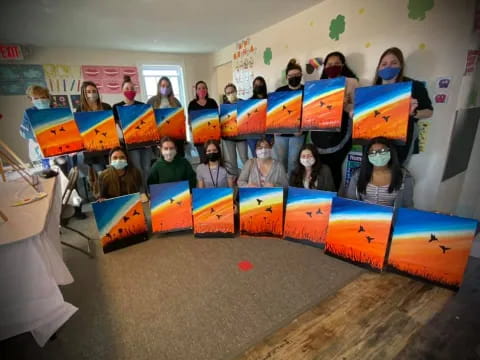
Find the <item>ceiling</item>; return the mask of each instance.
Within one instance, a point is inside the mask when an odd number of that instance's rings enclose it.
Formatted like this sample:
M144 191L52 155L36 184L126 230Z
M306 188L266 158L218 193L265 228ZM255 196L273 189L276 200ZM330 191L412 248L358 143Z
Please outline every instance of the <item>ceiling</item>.
M57 0L11 0L2 2L0 16L0 42L25 45L52 47L71 47L190 53L205 53L215 51L236 41L297 13L322 1L320 0L187 0Z

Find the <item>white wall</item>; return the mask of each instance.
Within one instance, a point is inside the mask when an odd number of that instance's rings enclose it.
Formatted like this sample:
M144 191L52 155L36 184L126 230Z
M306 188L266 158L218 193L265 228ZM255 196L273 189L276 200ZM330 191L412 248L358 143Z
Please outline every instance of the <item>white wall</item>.
M294 57L304 65L311 57L323 57L331 51L342 51L347 57L347 61L360 78L362 85L370 85L372 80L379 57L386 48L396 46L402 49L406 58L406 74L416 79L429 82L430 97L434 95L431 85L437 76L453 76L448 104L435 105L435 113L432 119L426 151L414 157L411 162L410 167L416 179L415 198L417 208L432 210L437 208L437 195L447 153L447 147L456 108L459 101L458 94L461 86L467 51L472 44L471 30L473 25L474 0L436 0L434 8L426 13L426 17L424 21L413 20L408 17L407 0L326 0L317 5L270 27L249 36L252 44L257 47L254 68L255 75L262 75L267 79L269 90L273 90L280 84L282 72L290 58ZM330 21L340 14L344 15L346 24L345 31L337 42L329 38ZM223 63L233 54L234 43L212 55L214 66ZM263 50L268 47L272 49L273 57L269 66L263 63ZM458 201L459 194L453 194Z
M210 56L206 54L171 54L148 52L116 51L111 50L60 48L33 48L30 56L19 64L55 64L78 65L115 65L122 66L135 65L140 69L141 64L180 64L183 68L187 101L191 101L191 87L197 80L210 78L212 73ZM0 120L0 138L6 142L22 159L28 160L28 151L26 143L20 136L18 131L23 115L23 110L31 105L25 96L0 96L0 112L3 116ZM118 94L110 95L102 95L102 100L112 105L122 100L122 96ZM140 96L146 96L144 90ZM148 100L143 97L143 101Z

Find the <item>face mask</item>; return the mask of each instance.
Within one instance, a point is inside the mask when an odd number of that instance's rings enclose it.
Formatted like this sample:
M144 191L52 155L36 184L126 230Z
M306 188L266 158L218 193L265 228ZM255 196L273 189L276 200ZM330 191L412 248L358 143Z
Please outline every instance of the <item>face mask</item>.
M387 67L378 71L378 76L384 80L390 80L396 77L400 72L400 67Z
M91 102L95 102L97 101L99 97L98 93L87 93L87 99Z
M324 70L324 71L328 78L334 78L338 77L341 73L343 66L341 65L332 65L334 66L326 67Z
M301 76L296 76L288 79L288 84L292 87L294 88L299 86L302 78Z
M266 86L264 85L258 85L253 88L253 93L255 96L259 96L266 97L266 91L267 93Z
M270 149L257 149L256 152L257 157L260 159L270 159L272 156L272 150Z
M300 162L304 167L312 167L315 163L315 158L302 158L301 157Z
M124 93L123 93L125 97L126 98L131 101L134 100L134 99L136 95L136 91L134 90L126 90L128 91L124 91Z
M389 151L387 151L387 152L368 155L369 162L373 165L377 167L382 167L388 164L390 160L391 156Z
M237 98L237 94L235 93L231 94L229 94L228 93L227 98L230 103L232 103L236 102Z
M171 91L170 87L161 87L160 89L160 93L161 95L166 96L170 95Z
M176 154L176 150L162 150L162 155L165 161L170 162L174 159Z
M214 162L219 160L220 156L218 152L216 153L212 153L206 154L206 157L208 161L210 161Z
M205 98L207 95L207 90L203 89L202 90L198 90L197 92L197 96L200 98Z
M118 170L124 169L128 164L129 163L125 160L121 159L117 160L112 160L111 162L111 166Z
M48 99L36 99L32 100L33 105L38 109L46 109L50 108L50 100Z

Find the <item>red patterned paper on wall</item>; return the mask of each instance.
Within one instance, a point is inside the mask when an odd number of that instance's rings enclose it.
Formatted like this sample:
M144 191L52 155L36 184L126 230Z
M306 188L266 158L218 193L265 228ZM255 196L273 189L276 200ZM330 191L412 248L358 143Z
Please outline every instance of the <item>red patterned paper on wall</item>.
M120 94L122 91L122 85L125 74L129 76L134 84L137 92L140 93L141 89L139 83L138 72L136 66L109 66L85 65L82 68L82 76L84 81L92 81L96 83L101 93L108 94Z

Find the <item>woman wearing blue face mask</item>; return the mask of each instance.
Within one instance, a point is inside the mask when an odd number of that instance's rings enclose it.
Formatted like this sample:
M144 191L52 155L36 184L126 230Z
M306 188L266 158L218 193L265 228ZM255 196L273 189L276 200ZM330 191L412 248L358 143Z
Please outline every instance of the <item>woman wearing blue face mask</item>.
M399 162L396 149L391 141L382 137L378 137L371 140L364 148L363 156L361 166L353 175L350 181L348 188L345 193L345 197L375 204L399 207L413 207L413 179L406 169L402 168Z
M105 170L101 172L98 178L97 198L102 199L106 199L139 192L142 187L142 178L140 172L134 167L129 164L126 151L120 147L116 147L111 150L109 156L109 166Z
M417 120L428 118L433 115L433 107L426 88L423 83L404 76L405 63L403 54L400 49L393 47L386 50L380 58L373 84L377 85L408 81L412 81L412 99L411 103L406 145L402 146L397 146L398 152L398 157L401 164L407 163L412 154L418 153L418 131Z

